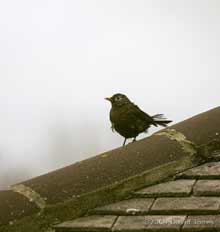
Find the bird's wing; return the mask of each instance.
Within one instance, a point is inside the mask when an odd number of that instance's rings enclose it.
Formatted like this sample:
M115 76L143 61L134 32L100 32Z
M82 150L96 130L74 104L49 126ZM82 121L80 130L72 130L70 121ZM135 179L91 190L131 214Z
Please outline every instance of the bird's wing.
M112 132L115 132L115 128L112 117L112 112L110 110L110 116L109 114L111 124L111 128Z
M129 104L128 107L128 111L129 113L134 115L142 120L146 121L147 122L156 126L156 123L155 123L153 118L149 115L143 111L136 105L132 103L133 104Z

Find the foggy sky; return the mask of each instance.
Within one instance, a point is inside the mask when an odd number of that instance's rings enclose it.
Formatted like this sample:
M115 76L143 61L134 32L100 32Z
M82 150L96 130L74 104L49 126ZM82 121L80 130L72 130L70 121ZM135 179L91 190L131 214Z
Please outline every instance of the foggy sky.
M37 0L8 0L0 2L0 169L0 187L28 178L35 176L89 157L101 152L121 146L123 138L110 130L109 114L110 106L108 102L104 101L104 97L110 96L117 92L121 92L126 94L145 111L150 114L163 113L169 118L177 122L219 105L220 67L219 63L220 49L220 0L110 0Z

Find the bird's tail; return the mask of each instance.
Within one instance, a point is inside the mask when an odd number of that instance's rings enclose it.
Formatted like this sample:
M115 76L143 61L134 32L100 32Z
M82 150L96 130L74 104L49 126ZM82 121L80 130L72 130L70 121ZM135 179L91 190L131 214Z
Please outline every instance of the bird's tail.
M156 125L161 125L159 126L167 127L167 123L168 124L172 122L172 120L167 120L164 116L163 114L157 114L153 116L152 117Z

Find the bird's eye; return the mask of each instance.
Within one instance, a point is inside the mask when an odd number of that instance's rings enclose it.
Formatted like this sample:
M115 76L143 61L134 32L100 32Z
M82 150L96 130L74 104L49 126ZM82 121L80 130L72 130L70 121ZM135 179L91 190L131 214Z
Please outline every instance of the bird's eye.
M118 95L115 99L115 101L120 101L121 99L120 95L119 97Z

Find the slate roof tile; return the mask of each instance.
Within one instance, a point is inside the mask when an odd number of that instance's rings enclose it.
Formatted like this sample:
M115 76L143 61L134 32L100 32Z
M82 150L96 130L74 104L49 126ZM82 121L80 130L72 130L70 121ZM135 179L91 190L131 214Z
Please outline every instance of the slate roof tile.
M171 197L167 198L158 198L153 205L151 209L151 212L155 214L155 213L162 214L214 214L218 214L219 212L220 200L219 198L211 197L184 197L182 198Z
M220 179L220 162L210 162L194 168L188 170L177 175L177 178L196 179Z
M194 195L203 196L220 196L220 180L198 180L195 185L193 189L193 191Z
M79 218L75 220L69 221L64 222L60 224L56 227L56 231L66 231L64 232L71 231L111 231L111 229L117 217L117 216L104 215L98 216L100 215L93 215L91 216Z
M189 196L192 190L192 188L195 182L195 180L185 180L180 179L180 180L171 181L155 185L145 188L135 192L134 194L135 196L150 197L160 197L179 196Z
M115 232L119 232L119 231L123 232L132 231L154 231L159 229L162 231L179 231L181 226L182 226L186 218L186 216L171 216L162 215L158 216L120 216L116 222L112 230Z
M139 215L148 214L150 208L154 201L154 198L132 198L134 199L130 199L122 201L108 205L101 207L95 209L90 212L94 214L119 215Z
M220 231L220 215L208 215L204 216L198 215L200 216L188 216L186 221L185 222L183 227L182 230L183 231L185 232L186 231L192 232L197 231Z

